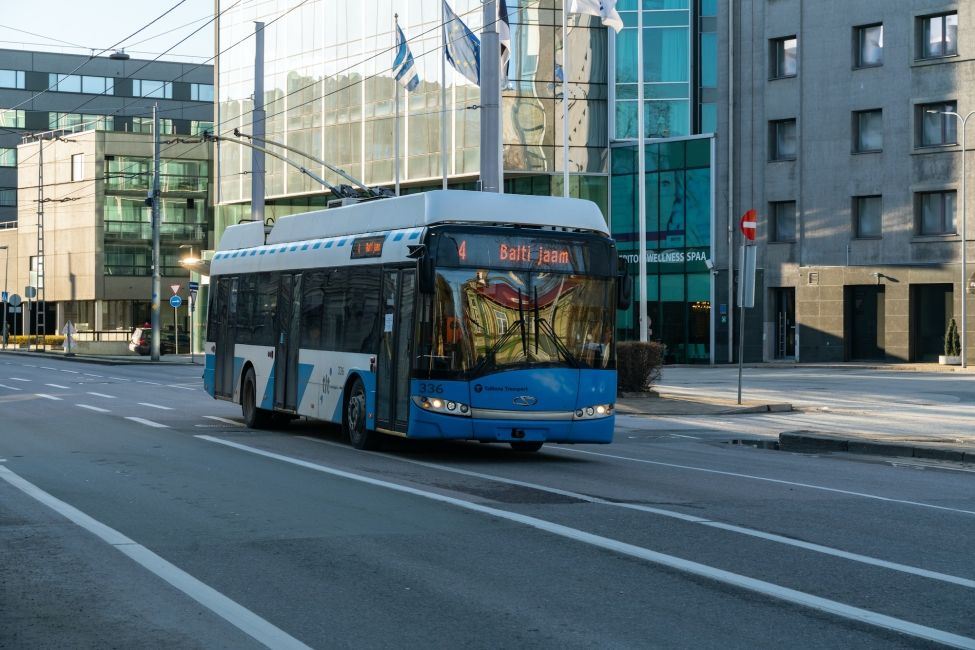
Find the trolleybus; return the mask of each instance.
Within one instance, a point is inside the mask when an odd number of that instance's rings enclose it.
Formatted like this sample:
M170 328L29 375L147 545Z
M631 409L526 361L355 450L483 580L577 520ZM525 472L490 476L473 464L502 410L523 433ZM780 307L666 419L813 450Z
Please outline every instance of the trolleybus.
M616 310L628 300L620 280L615 246L597 205L583 200L447 190L391 198L283 217L269 229L258 221L229 226L212 259L204 377L205 389L215 398L240 403L247 426L261 427L299 416L339 423L356 449L376 449L386 435L425 439L459 439L508 443L516 450L535 451L545 443L610 443L613 437L616 384L614 333Z

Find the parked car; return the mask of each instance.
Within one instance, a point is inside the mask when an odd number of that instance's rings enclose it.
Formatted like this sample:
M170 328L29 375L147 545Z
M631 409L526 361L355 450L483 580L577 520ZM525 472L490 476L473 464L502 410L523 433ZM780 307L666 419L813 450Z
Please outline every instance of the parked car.
M128 345L129 350L143 356L151 354L151 328L147 327L135 327L131 336ZM176 337L173 331L164 331L160 333L160 354L173 354L177 351L176 344ZM183 354L188 354L190 350L190 346L189 335L181 331L178 336L179 346L179 352Z

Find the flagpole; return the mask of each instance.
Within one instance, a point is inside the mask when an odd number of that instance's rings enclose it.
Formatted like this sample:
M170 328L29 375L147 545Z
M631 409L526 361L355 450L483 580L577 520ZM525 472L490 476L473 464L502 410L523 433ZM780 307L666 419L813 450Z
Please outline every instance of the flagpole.
M441 59L441 118L440 122L441 132L442 185L442 189L446 190L448 173L447 164L447 133L446 76L447 32L446 17L444 0L441 0L442 37L443 49Z
M563 0L562 23L562 59L563 89L562 106L563 128L563 197L569 197L569 129L568 106L568 54L567 21L568 4L569 0Z
M646 236L647 224L646 201L646 184L645 133L644 114L645 110L644 99L644 88L643 9L637 11L638 20L637 55L637 122L637 148L638 170L637 178L638 192L638 237L639 255L638 260L639 322L639 340L645 342L649 340L648 305L647 266L647 245Z
M395 167L394 190L396 196L400 196L400 84L396 77L396 72L394 69L395 106L394 131L395 129L394 148ZM394 44L397 39L398 29L398 13L394 13Z

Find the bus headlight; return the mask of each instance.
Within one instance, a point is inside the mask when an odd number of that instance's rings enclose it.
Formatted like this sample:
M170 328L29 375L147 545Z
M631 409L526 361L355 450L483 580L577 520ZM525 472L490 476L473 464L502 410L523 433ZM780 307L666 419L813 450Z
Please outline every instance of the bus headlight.
M613 415L614 411L614 404L599 404L578 408L574 414L574 420L587 420L604 418Z
M436 397L418 396L415 395L411 397L415 405L426 411L439 413L457 416L470 417L470 409L469 405L463 403Z

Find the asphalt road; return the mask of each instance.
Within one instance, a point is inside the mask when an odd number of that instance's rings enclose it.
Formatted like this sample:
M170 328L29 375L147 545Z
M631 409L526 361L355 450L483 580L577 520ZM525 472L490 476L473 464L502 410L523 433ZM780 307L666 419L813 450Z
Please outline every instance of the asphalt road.
M324 648L454 647L625 648L826 648L975 647L975 474L947 465L892 464L871 459L806 456L729 443L753 428L751 417L685 419L619 417L617 441L609 446L551 446L534 455L474 443L420 444L393 440L382 453L355 452L332 427L300 421L281 431L251 431L241 427L238 406L212 400L200 390L199 367L103 366L1 355L0 365L0 647L309 647Z

